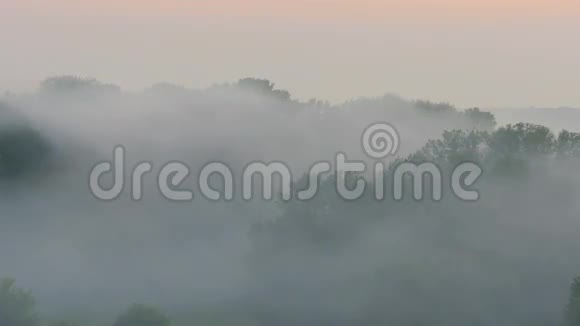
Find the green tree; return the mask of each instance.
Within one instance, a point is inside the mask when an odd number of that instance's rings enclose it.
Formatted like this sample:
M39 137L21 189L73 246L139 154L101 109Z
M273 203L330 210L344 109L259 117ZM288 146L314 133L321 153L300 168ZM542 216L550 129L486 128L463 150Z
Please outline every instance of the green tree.
M453 114L457 112L457 109L452 105L448 103L436 103L429 101L419 100L414 102L414 106L419 110L429 113L440 114L444 113L449 114Z
M149 306L141 304L135 304L129 308L126 312L119 317L114 324L114 326L170 326L171 322L169 318L163 314L159 312L156 308Z
M42 92L56 94L79 93L84 95L93 94L120 93L121 91L120 87L110 84L104 83L92 78L82 78L74 76L58 76L49 78L42 82L40 89Z
M64 320L60 320L58 321L54 321L48 324L51 326L79 326L79 324L75 322Z
M580 326L580 276L574 280L574 281L571 287L571 291L568 305L565 312L565 326Z
M408 161L419 163L427 161L434 162L445 167L454 167L458 164L465 161L472 161L477 162L481 161L483 156L481 148L488 139L489 136L487 132L477 131L450 130L444 132L441 139L431 140L420 150L409 157Z
M38 132L27 127L8 127L10 128L0 129L0 178L13 178L21 176L26 173L41 169L47 158L50 151L48 143Z
M239 80L237 86L241 89L272 97L284 101L289 101L291 97L290 93L286 90L274 89L275 85L274 83L266 79L248 78L244 78Z
M489 144L492 150L498 153L505 154L529 154L533 155L542 154L550 154L554 152L556 141L554 134L548 128L544 126L526 123L519 123L514 125L509 125L500 128L495 132L490 140Z
M0 325L5 326L37 326L39 323L36 315L34 311L35 301L31 293L15 287L15 280L11 279L0 279Z
M559 134L558 138L556 147L558 148L556 150L559 158L580 157L580 133L576 133L567 131L568 130L564 130Z
M472 124L475 129L480 130L493 130L496 126L496 119L494 115L490 112L482 111L478 108L473 108L465 110L463 114Z
M510 176L524 176L529 172L530 166L536 158L552 156L555 152L557 143L555 135L548 128L544 126L526 123L520 123L513 125L509 125L500 128L491 135L488 141L489 152L488 159L491 163L491 171L499 175Z

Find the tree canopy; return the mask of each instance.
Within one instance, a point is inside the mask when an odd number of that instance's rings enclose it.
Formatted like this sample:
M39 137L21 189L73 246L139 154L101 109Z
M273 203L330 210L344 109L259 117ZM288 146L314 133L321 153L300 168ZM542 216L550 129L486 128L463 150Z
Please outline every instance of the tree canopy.
M15 287L15 279L0 279L0 325L5 326L38 326L39 324L37 316L35 312L35 301L31 293L22 289Z

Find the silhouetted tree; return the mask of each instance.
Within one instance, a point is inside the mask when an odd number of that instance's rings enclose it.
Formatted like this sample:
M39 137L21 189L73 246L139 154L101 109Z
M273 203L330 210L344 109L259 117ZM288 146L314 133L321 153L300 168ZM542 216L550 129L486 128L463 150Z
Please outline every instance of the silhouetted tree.
M24 174L41 168L46 163L49 152L50 152L48 142L36 131L27 127L8 127L0 130L0 178L9 178L18 177Z
M570 132L564 129L559 135L557 141L556 150L559 157L564 158L576 157L580 157L580 133L576 133Z
M478 108L472 108L468 109L463 113L467 118L473 125L474 129L481 130L487 130L492 131L496 126L496 120L494 115L490 112L482 111Z
M238 81L238 87L242 89L258 93L264 95L273 97L281 100L286 101L290 100L290 94L287 90L282 90L274 89L275 85L274 83L266 79L248 78L243 78Z
M479 162L483 160L483 153L482 148L489 138L488 132L476 131L452 130L444 132L441 139L433 140L428 141L426 145L421 150L410 156L408 160L419 163L430 161L446 167L453 167L458 164L465 161Z
M457 112L457 109L452 105L448 103L436 103L428 101L420 100L414 102L414 104L416 108L425 112L430 113L435 113L439 114L444 113L453 113Z
M570 291L570 296L568 304L565 311L565 321L564 326L580 326L580 276L574 280L574 281L571 287Z
M492 136L490 140L490 146L495 152L506 154L510 153L515 154L519 154L523 153L532 155L539 154L549 154L554 152L554 148L556 141L554 134L548 128L544 126L526 123L520 123L513 125L509 125L499 128Z
M544 126L526 123L520 123L513 125L509 125L500 128L491 135L488 141L489 151L488 159L491 170L498 174L512 176L525 175L530 165L534 162L533 158L544 156L550 156L555 153L556 141L554 134L548 128Z
M122 90L118 86L110 84L106 84L92 78L82 78L74 76L59 76L49 78L42 82L40 89L44 92L56 94L69 93L80 93L84 95L91 94L118 93Z
M128 310L115 321L114 326L170 326L171 323L168 317L158 311L156 308L149 306L141 304L136 304L131 306Z
M0 279L0 325L5 326L36 326L40 324L34 311L35 301L31 293L15 287L15 280L11 279Z
M80 326L78 323L64 320L60 320L58 321L52 322L48 325L53 326Z

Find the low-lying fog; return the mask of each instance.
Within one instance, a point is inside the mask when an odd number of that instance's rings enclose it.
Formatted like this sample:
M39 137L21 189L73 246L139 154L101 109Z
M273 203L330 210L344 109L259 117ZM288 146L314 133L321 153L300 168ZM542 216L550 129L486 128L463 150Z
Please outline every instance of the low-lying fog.
M239 170L252 161L280 161L289 165L296 181L318 160L332 160L337 152L345 152L349 158L373 162L361 149L361 134L368 125L385 120L397 128L402 144L397 156L404 158L420 149L431 139L440 139L445 130L459 129L492 132L509 123L527 122L552 128L554 149L561 129L580 133L579 110L492 111L498 121L479 109L465 112L450 105L407 100L391 94L378 98L359 98L336 106L317 100L302 102L266 81L249 79L195 91L163 83L139 92L127 92L101 82L64 77L46 80L35 93L5 95L0 101L0 258L0 277L14 277L20 286L34 292L40 312L52 318L72 318L89 325L111 320L128 305L137 301L156 305L185 325L196 324L195 312L215 311L223 323L268 325L559 325L573 278L580 274L580 185L578 158L559 159L537 149L545 139L519 137L523 149L518 161L491 157L477 186L482 196L478 202L462 202L445 192L443 201L356 202L328 199L336 194L327 188L310 202L244 201L238 192L232 202L204 200L195 186L199 169L207 162L220 161L230 165L239 181ZM194 190L194 201L176 203L163 198L155 186L154 173L145 177L145 199L132 201L128 186L119 199L107 203L94 198L88 189L89 172L96 163L112 159L113 148L119 144L126 148L129 165L151 160L156 172L165 162L185 161L194 171L182 186ZM34 133L15 142L4 136L19 128ZM450 141L447 153L462 147ZM529 139L538 145L532 150L524 146Z

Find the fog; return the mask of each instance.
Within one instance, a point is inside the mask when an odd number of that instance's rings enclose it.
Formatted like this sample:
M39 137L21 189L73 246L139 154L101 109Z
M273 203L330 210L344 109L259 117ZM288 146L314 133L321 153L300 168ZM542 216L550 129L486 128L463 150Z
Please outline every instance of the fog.
M563 129L575 131L579 131L580 127L577 121L580 121L580 109L574 108L564 108L536 108L504 109L497 109L491 110L500 124L516 123L521 122L526 122L544 125L556 131L559 131Z
M34 93L6 95L0 99L0 132L29 129L35 136L27 136L20 142L11 142L9 136L0 135L0 223L0 277L15 277L19 286L33 291L40 313L48 319L65 319L83 325L106 325L133 302L155 305L172 317L175 325L471 325L561 325L572 279L580 274L580 160L580 136L565 143L557 136L562 129L580 133L576 110L495 112L497 120L483 111L405 98L390 94L375 98L358 98L334 106L321 100L299 101L279 86L261 79L244 79L197 90L161 82L141 91L126 91L117 86L93 80L63 77L47 79ZM368 197L351 202L338 198L330 178L323 180L319 195L310 201L242 200L238 183L232 202L206 200L196 186L197 174L206 163L217 161L226 163L239 181L242 169L252 161L285 162L297 183L314 163L323 160L333 161L337 152L345 153L349 160L376 162L362 151L361 136L367 125L386 121L396 128L402 141L396 157L411 160L435 160L446 171L465 157L481 163L485 172L476 186L482 197L476 202L463 202L447 192L441 202L430 200L377 201ZM89 173L98 162L111 161L115 145L126 148L128 167L144 161L152 162L155 171L144 178L144 199L132 201L129 187L114 201L100 201L89 192ZM192 202L174 202L164 198L157 188L155 175L166 162L186 162L193 172L180 187L194 190ZM487 151L477 144L467 155L461 137L427 152L424 147L453 129L485 133ZM515 136L517 151L500 127L521 122L548 126L554 138L528 129ZM543 151L545 141L554 151Z

